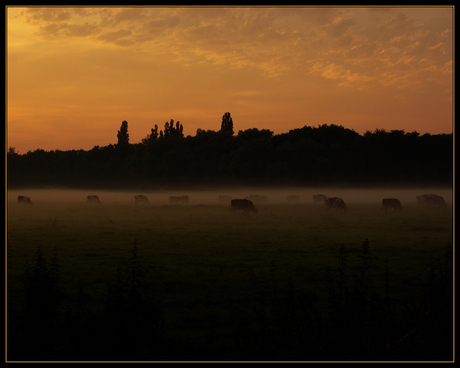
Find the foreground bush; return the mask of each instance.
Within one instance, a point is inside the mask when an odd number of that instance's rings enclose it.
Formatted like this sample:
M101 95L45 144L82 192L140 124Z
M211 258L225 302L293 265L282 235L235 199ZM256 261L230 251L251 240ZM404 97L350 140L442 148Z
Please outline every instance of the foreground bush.
M224 300L219 304L209 298L199 300L181 309L184 322L181 331L172 331L165 321L169 301L160 299L156 290L156 279L143 263L136 240L127 262L116 269L111 283L107 285L102 306L87 308L93 299L86 293L82 284L73 300L64 303L65 293L59 282L61 274L56 250L49 266L39 247L36 255L34 267L27 265L25 275L25 307L22 315L15 314L14 331L8 330L8 360L142 360L279 360L298 361L321 360L453 360L453 330L452 245L442 257L432 261L431 273L427 277L423 294L416 300L393 300L391 265L386 264L382 274L384 290L378 290L371 244L366 240L362 243L359 264L351 264L345 245L340 246L337 269L331 270L324 275L328 286L326 302L315 290L277 276L278 270L274 261L267 275L248 269L245 286L252 295L245 301L233 301L229 307ZM204 317L199 314L205 311L213 311ZM195 317L202 325L194 324Z

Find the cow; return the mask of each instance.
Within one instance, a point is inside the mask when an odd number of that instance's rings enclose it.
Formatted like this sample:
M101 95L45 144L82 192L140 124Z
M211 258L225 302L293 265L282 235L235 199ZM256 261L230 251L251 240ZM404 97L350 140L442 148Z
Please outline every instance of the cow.
M286 199L288 202L295 203L299 203L300 201L300 196L298 195L289 195L291 196L287 196Z
M387 210L387 208L393 208L396 210L402 211L402 206L399 199L393 198L386 198L382 199L382 206L381 210Z
M234 213L235 210L244 210L243 214L249 214L252 210L256 215L258 211L255 207L252 201L248 199L235 199L231 200L231 209Z
M343 199L336 197L332 197L330 198L326 198L324 201L325 204L328 210L332 208L335 208L336 210L341 209L347 212L347 207Z
M186 196L170 196L169 199L169 203L170 205L179 204L187 204L189 199L189 197L185 195Z
M149 204L150 203L148 199L145 195L135 195L134 198L134 202L137 203Z
M87 203L94 203L101 204L101 203L98 196L96 195L88 195L87 198Z
M327 197L325 195L321 194L316 194L318 195L313 195L313 203L324 203L324 201L325 201Z
M431 205L446 206L446 203L443 197L433 194L425 194L420 196L416 196L418 206L419 205Z
M258 195L250 195L245 197L247 198L245 199L258 203L266 203L268 200L268 196Z
M18 196L18 204L24 203L25 204L32 204L32 202L30 198L26 196Z
M222 204L228 205L228 203L230 203L232 199L232 197L230 196L223 195L219 195L219 203Z
M427 203L427 195L423 195L419 196L416 196L417 205L426 205Z

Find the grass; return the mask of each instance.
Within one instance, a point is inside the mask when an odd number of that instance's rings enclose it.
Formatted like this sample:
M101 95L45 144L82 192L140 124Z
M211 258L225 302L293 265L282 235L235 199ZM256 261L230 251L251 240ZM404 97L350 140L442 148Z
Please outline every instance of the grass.
M414 348L414 344L391 355L386 351L376 353L374 346L385 346L385 341L372 342L372 347L340 347L335 350L326 343L329 338L341 344L348 339L333 327L335 319L353 305L357 311L365 305L356 295L346 303L344 294L338 297L339 286L353 293L362 278L370 284L368 292L374 294L372 301L383 301L388 290L393 308L392 321L406 320L404 305L413 307L433 279L433 266L453 241L452 208L422 208L406 204L402 212L382 212L378 203L350 203L348 212L327 211L323 206L310 204L292 205L282 204L260 205L258 215L243 216L219 205L191 205L185 206L141 205L119 203L96 205L73 203L41 202L30 207L10 203L8 209L8 319L9 357L14 360L44 359L79 360L159 360L254 360L405 359L425 359L427 355ZM33 349L23 349L28 327L21 322L28 312L25 306L26 265L35 265L38 247L50 266L55 251L60 272L58 318L57 345L39 354ZM136 289L138 299L133 299L126 272L131 269L135 244L137 264L142 266L143 286ZM119 345L99 344L94 339L107 340L107 336L118 336ZM147 335L157 343L148 345L133 337ZM118 307L120 315L107 314L110 303ZM428 355L430 359L450 357L448 352ZM348 314L349 321L360 321L360 316ZM396 340L402 338L404 331L394 331ZM133 326L151 326L156 328L135 330ZM369 246L368 253L362 253L366 239ZM369 312L375 326L376 312ZM357 339L364 345L365 332ZM347 266L340 271L340 260ZM364 257L366 261L365 277L363 273ZM143 312L140 306L152 308ZM334 308L333 300L341 300ZM77 329L76 319L82 321ZM140 300L135 306L131 300Z

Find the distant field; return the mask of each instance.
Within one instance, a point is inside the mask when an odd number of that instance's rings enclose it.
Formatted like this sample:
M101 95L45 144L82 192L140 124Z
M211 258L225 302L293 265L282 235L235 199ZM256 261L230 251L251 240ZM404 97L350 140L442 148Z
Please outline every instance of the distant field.
M89 313L99 313L107 294L107 284L113 281L118 266L126 267L135 241L137 243L139 259L154 281L156 295L164 302L165 323L171 335L200 341L200 328L223 318L218 334L224 336L232 327L232 322L226 319L236 310L248 308L254 296L253 280L271 280L281 288L293 285L302 292L315 295L320 306L328 303L328 278L335 277L339 264L339 249L343 243L347 254L347 270L350 283L360 272L362 242L368 239L373 288L382 295L384 291L384 268L388 267L392 300L416 300L423 291L433 261L442 256L453 241L453 223L451 190L442 192L449 205L445 208L420 208L415 203L415 193L406 190L382 191L359 191L339 193L349 207L348 212L328 210L321 204L311 203L313 191L301 193L301 203L291 204L284 201L287 195L298 194L300 190L280 191L270 193L268 203L255 205L259 210L257 215L231 211L229 206L218 204L218 193L143 193L149 197L151 205L132 204L132 196L139 193L48 191L9 192L8 201L7 234L8 254L8 309L13 319L9 327L14 329L23 306L23 275L26 263L33 264L38 246L42 249L46 259L50 259L55 246L61 274L61 287L65 295L63 305L74 303L78 289L84 287ZM404 208L402 212L380 211L382 197L399 197ZM190 204L168 206L169 194L189 194ZM17 204L17 194L29 195L35 204L31 206ZM98 194L103 204L85 204L86 194ZM235 198L257 193L229 193Z

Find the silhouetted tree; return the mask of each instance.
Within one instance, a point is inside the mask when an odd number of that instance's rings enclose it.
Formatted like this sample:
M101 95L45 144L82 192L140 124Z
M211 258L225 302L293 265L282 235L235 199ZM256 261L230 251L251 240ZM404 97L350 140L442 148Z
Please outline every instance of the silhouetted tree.
M121 127L117 134L118 142L118 146L125 146L129 144L128 121L123 121L121 125Z
M121 267L116 268L115 283L109 286L108 295L102 322L106 324L102 330L106 337L105 341L110 343L104 347L114 352L115 356L121 359L134 359L151 354L155 355L159 350L158 345L163 322L163 314L161 302L156 297L152 276L141 263L137 240L135 239L130 259L123 275Z
M271 139L273 136L273 131L267 130L269 129L264 129L260 130L256 128L251 128L253 129L248 129L244 131L239 130L238 135L239 140L248 141L261 138L262 139Z
M151 129L151 133L146 136L146 138L142 139L142 143L145 145L147 145L151 144L157 140L159 136L158 129L158 125L155 124L155 128L153 128Z
M174 121L173 119L168 123L167 121L165 124L164 130L164 134L162 135L160 131L160 136L164 136L166 138L174 138L176 139L183 138L183 127L182 125L178 120L174 126Z
M229 132L232 136L234 134L233 127L233 121L230 112L227 112L223 115L222 120L221 127L221 131Z

